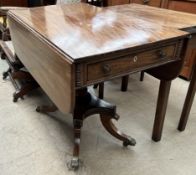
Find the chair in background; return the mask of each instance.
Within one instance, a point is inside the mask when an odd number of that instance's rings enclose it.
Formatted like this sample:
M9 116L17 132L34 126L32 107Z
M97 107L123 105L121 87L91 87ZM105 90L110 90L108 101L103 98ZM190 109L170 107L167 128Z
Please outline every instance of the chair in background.
M25 68L23 64L20 61L14 51L14 47L13 47L9 31L9 28L7 24L7 14L9 10L21 10L27 7L20 7L10 6L8 7L0 7L0 17L2 18L2 22L0 24L0 57L5 60L8 64L9 67L7 71L3 72L3 77L4 81L8 76L16 90L13 95L13 102L17 102L19 98L23 99L23 96L27 94L34 89L35 89L40 86L37 83L30 74Z
M16 90L13 95L13 101L16 102L19 98L23 98L23 96L27 94L34 89L38 87L39 87L35 80L33 78L28 71L25 70L25 68L18 58L15 54L14 52L14 48L12 44L8 26L7 23L7 14L9 10L21 10L25 8L26 7L0 7L0 17L2 18L2 22L0 24L0 57L5 60L6 60L9 66L8 70L4 72L3 73L3 79L9 78L14 86ZM104 2L103 0L51 0L39 0L33 1L35 0L29 0L28 3L29 6L36 6L51 5L65 3L70 3L83 2L88 3L92 5L99 6L103 6Z
M183 108L180 120L178 126L178 130L180 131L184 131L186 127L187 122L189 117L190 112L193 102L196 90L196 57L195 59L195 63L194 65L192 77L190 82L188 91L186 97Z

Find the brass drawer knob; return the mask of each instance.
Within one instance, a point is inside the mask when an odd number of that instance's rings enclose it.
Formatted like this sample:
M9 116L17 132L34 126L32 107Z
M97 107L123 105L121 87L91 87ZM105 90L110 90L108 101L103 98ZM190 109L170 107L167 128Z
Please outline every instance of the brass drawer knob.
M133 57L133 62L135 62L136 63L138 59L138 57L136 56Z
M108 64L104 64L102 67L103 72L106 74L111 72L111 66Z
M166 58L167 54L162 50L159 50L158 53L159 57L162 59Z

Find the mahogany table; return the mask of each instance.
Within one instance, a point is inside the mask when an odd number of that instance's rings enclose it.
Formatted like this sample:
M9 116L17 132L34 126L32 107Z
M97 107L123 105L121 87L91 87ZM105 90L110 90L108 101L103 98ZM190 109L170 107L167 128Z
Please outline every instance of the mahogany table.
M144 20L139 17L130 17L108 9L93 6L81 3L51 6L20 10L21 11L14 10L9 12L8 18L11 35L16 55L51 99L55 105L51 107L45 106L37 108L37 111L46 112L51 112L58 109L65 113L73 113L74 141L73 158L70 163L70 167L76 169L79 167L79 154L80 136L83 120L87 117L93 114L100 114L101 121L106 130L112 135L123 142L123 146L135 145L135 140L119 131L112 122L112 119L118 120L119 116L116 113L116 106L102 100L94 96L87 91L87 86L102 82L143 70L151 69L151 74L161 80L157 109L156 118L164 118L166 110L168 96L172 79L178 76L183 64L189 33L175 29L162 26L158 23L151 22ZM154 139L160 139L163 121L159 122L155 121L157 127L157 132Z

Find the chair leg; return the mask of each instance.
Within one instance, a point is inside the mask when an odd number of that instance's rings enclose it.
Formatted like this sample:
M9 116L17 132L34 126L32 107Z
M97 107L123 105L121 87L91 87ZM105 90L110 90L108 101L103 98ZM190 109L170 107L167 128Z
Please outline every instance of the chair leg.
M102 99L104 98L104 82L100 83L99 84L99 98Z
M180 120L178 126L178 130L180 131L184 131L189 117L190 112L193 102L196 90L196 64L194 70L193 74L189 87L186 98L184 104L183 109Z
M13 102L17 102L19 98L23 98L23 96L27 94L31 91L37 88L38 87L40 86L36 83L34 82L30 83L29 83L23 86L22 87L22 88L16 91L13 95Z
M127 91L128 84L129 76L130 75L127 75L122 77L121 90L122 91L124 92Z
M100 84L96 84L92 87L95 89L97 89L99 85Z
M97 89L99 86L99 93L98 94L100 95L98 95L100 99L103 99L104 97L104 82L98 84L96 84L92 87L95 89Z
M140 77L140 81L143 81L144 79L144 73L146 72L142 71L141 72Z

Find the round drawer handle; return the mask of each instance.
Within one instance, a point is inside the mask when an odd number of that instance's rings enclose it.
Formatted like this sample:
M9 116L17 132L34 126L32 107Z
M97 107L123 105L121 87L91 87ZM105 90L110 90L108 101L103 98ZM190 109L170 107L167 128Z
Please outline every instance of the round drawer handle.
M145 4L147 4L151 1L149 0L143 0L144 5Z
M138 58L139 57L135 56L133 58L133 62L137 62Z
M107 64L104 64L102 67L103 72L106 74L111 72L111 66Z
M159 56L162 60L163 59L167 56L165 52L163 50L159 50L158 54L159 52Z

